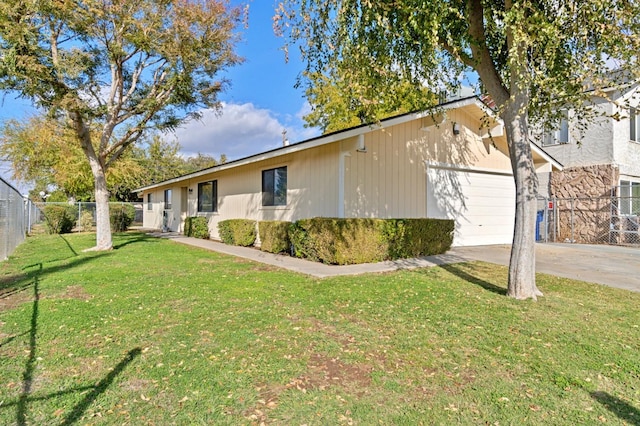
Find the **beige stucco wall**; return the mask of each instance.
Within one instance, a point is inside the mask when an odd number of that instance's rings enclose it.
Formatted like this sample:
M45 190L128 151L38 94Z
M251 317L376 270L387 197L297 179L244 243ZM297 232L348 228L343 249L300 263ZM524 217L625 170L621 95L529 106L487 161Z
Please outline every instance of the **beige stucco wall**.
M366 152L357 152L354 147L347 151L345 159L345 217L414 218L426 217L426 188L427 182L426 167L427 163L448 165L489 170L511 170L510 162L507 156L489 144L485 144L479 135L478 122L461 110L447 111L447 119L439 125L422 129L423 122L418 120L375 131L366 135L365 140ZM452 129L454 121L461 125L459 135L453 135Z

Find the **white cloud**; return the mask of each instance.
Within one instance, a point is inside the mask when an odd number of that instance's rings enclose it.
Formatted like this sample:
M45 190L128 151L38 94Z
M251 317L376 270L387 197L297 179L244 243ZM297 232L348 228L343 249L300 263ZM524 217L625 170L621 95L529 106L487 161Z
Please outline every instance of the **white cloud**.
M182 148L181 152L185 155L190 156L199 152L217 157L224 153L229 160L233 160L273 149L282 146L282 131L287 130L287 138L293 143L318 135L317 130L303 128L299 112L295 117L287 116L281 119L270 110L258 108L251 103L240 104L224 103L220 115L212 110L203 111L202 120L189 122L175 132L176 137Z

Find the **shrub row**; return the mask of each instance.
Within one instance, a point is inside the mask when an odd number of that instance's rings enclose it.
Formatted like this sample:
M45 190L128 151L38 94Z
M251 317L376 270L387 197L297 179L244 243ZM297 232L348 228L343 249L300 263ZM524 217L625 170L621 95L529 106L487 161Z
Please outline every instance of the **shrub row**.
M330 264L355 264L439 254L446 252L452 245L454 225L452 220L428 219L348 219L314 218L297 221L291 225L289 234L295 256Z
M273 253L291 252L297 257L330 264L355 264L439 254L446 252L452 245L454 225L452 220L428 219L352 219L314 218L300 220L294 223L279 221L263 221L258 223L258 231L261 243L261 250ZM254 245L256 237L256 222L243 219L221 221L218 226L220 238L226 244L245 246Z
M453 220L429 219L352 219L315 218L300 220L294 223L282 221L262 221L257 223L262 251L273 253L291 252L294 256L324 263L342 265L374 262L439 254L446 252L451 246L453 238L454 224ZM254 245L256 238L256 221L244 219L232 219L219 222L218 227L220 239L226 244L248 247ZM185 223L185 235L201 238L209 238L207 219L203 217L190 217Z

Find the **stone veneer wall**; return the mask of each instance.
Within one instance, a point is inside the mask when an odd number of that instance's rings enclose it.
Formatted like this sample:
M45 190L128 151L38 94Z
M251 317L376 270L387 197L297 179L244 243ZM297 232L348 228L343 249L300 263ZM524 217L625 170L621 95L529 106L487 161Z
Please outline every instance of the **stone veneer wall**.
M550 197L556 199L553 215L553 222L556 227L557 241L571 240L577 243L609 243L609 232L611 217L611 189L619 184L619 170L615 165L601 165L567 168L562 171L552 173L550 183Z

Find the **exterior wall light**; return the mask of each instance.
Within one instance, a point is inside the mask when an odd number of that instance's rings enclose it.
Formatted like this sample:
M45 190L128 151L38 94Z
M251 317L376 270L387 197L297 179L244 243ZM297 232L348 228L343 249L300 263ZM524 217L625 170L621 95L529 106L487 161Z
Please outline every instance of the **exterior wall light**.
M453 125L453 134L455 135L459 135L460 133L460 124L456 122L454 122Z

